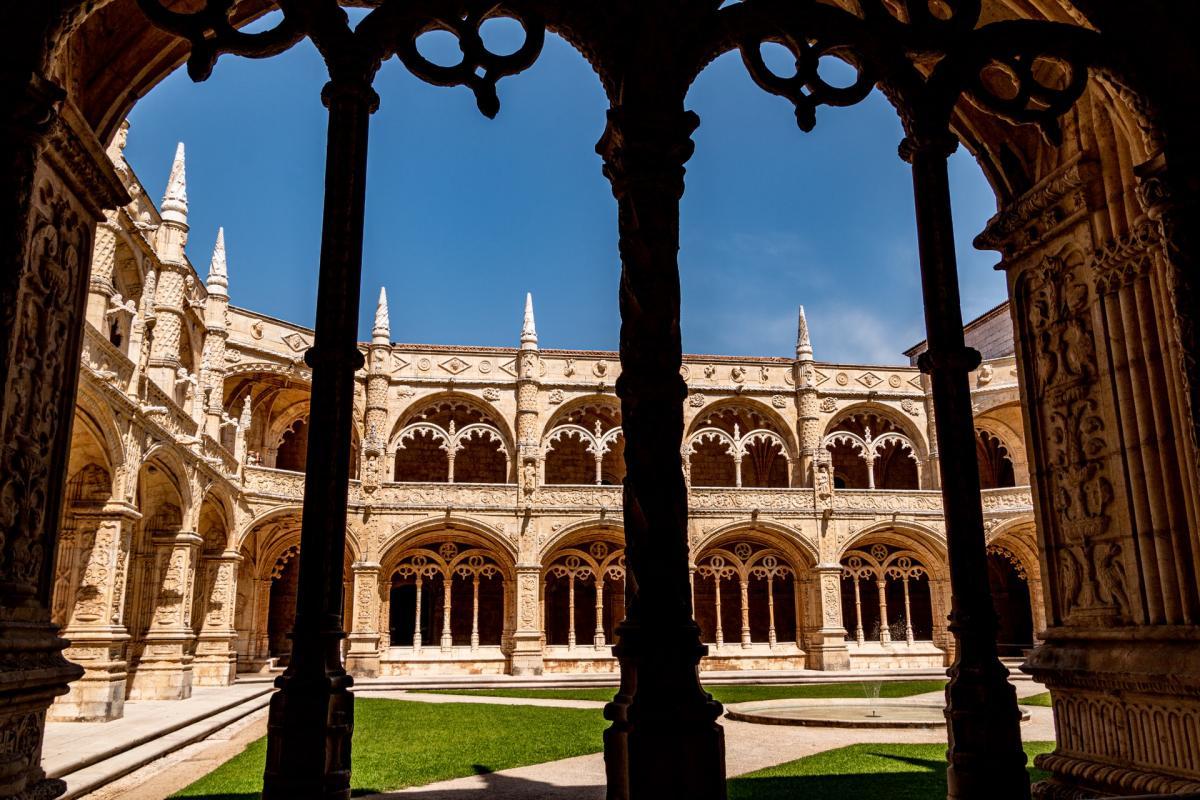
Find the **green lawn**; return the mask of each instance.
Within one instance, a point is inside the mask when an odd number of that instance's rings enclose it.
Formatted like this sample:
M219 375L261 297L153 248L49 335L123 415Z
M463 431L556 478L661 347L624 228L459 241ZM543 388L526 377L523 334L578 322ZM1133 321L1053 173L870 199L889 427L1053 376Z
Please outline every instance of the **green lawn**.
M1034 695L1019 700L1020 704L1029 706L1046 707L1051 707L1051 695L1048 691L1043 693Z
M597 752L602 749L601 732L608 724L597 710L453 703L435 704L364 698L355 700L352 788L357 796L480 773L485 773ZM266 749L265 737L252 743L243 752L173 797L213 800L248 800L259 797Z
M862 698L866 696L863 683L849 683L812 684L795 686L771 685L722 685L705 687L721 703L735 703L779 699L808 698ZM606 702L613 699L615 688L548 689L462 689L440 690L429 693L500 697L581 700ZM943 690L945 682L941 680L883 682L880 696L886 698L904 697Z
M926 800L945 795L945 744L860 744L829 751L732 779L729 783L729 800L840 800L847 797L882 798L889 800ZM1031 761L1034 755L1050 751L1054 743L1032 742L1024 745ZM1036 780L1045 774L1031 768L1031 777Z

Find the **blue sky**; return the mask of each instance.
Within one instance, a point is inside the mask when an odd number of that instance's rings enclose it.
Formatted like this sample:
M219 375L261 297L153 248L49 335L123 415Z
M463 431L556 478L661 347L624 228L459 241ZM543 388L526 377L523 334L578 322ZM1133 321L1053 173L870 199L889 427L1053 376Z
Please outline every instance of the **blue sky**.
M468 90L431 87L415 79L395 60L385 65L376 84L383 102L372 123L360 336L367 339L378 287L388 286L394 341L516 346L525 291L533 291L542 347L615 348L618 334L616 208L594 147L604 129L606 99L590 67L565 42L550 36L536 66L500 83L501 112L495 121L481 117ZM806 305L818 360L899 364L902 351L923 337L911 176L895 152L902 135L895 113L878 93L852 109L821 109L815 133L799 132L789 104L754 87L736 53L710 64L691 90L687 106L702 117L680 216L684 351L739 355L791 355L797 304ZM306 42L266 62L224 57L207 83L196 85L179 70L136 104L126 156L154 198L162 195L176 141L187 142L191 232L188 254L204 273L219 224L225 226L233 303L301 324L313 323L319 243L326 115L318 97L326 72L314 48ZM966 319L1005 299L1004 277L992 269L996 254L975 252L969 243L995 210L995 198L971 156L961 150L950 164ZM447 44L429 47L429 56L445 60Z

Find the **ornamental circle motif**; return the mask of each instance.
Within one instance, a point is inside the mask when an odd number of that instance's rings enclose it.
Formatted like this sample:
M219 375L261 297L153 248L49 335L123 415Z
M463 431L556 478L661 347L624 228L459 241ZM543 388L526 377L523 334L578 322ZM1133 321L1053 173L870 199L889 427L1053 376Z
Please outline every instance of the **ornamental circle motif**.
M888 380L889 385L893 388L900 388L902 381L899 375L891 375Z
M750 557L753 551L751 546L747 543L743 542L737 544L734 549L735 555L744 561Z
M483 360L478 364L478 368L480 372L486 374L492 372L493 366L491 362L487 360Z
M849 381L849 378L847 374L843 372L839 372L836 376L835 380L838 385L843 386L847 385Z
M588 549L593 558L600 560L604 559L608 553L608 546L603 542L593 542Z
M418 360L417 365L419 370L426 372L431 369L432 363L430 359L423 357Z
M458 549L456 545L450 542L446 542L440 546L438 552L444 559L448 561L454 558L458 554Z

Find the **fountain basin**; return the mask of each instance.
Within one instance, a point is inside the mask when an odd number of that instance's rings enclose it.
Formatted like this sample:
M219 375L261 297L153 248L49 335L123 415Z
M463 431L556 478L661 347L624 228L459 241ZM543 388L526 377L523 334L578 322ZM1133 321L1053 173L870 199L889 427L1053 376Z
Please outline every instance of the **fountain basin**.
M761 724L848 728L876 728L888 729L909 728L928 729L945 727L944 706L940 703L901 702L892 700L879 701L838 698L830 699L780 700L735 704L728 707L725 716L733 720ZM1028 713L1022 710L1022 719L1028 719Z

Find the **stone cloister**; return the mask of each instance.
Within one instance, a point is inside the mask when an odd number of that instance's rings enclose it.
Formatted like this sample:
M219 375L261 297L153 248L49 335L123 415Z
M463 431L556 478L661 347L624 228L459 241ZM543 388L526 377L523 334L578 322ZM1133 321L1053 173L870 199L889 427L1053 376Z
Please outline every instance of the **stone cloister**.
M1200 676L1196 654L1200 512L1195 271L1198 126L1189 91L1200 70L1189 38L1197 11L1161 0L913 0L415 3L380 0L353 31L333 0L160 3L156 0L12 2L1 12L5 253L0 483L0 797L54 797L62 788L38 767L45 718L112 718L127 698L185 698L194 684L230 682L237 670L286 665L272 703L264 797L348 797L353 672L621 670L605 742L610 798L724 797L720 706L701 690L696 668L948 663L949 797L1029 796L1015 703L997 652L1038 636L1024 667L1051 689L1059 738L1038 797L1081 797L1200 789ZM546 29L575 45L596 71L612 103L599 151L619 208L622 328L620 353L539 350L530 307L515 350L392 344L383 296L371 343L356 342L366 155L375 70L394 54L425 81L469 87L486 115L498 112L497 83L534 62ZM736 48L760 87L794 103L802 130L880 85L906 125L901 155L912 164L928 337L907 368L818 363L802 321L794 359L682 356L679 334L678 205L697 118L683 108L688 85L710 59ZM266 57L311 37L330 67L326 197L316 326L312 331L229 306L230 262L220 237L204 280L187 259L186 157L182 149L158 207L122 159L123 119L136 99L182 62L202 81L222 54ZM996 192L999 211L976 245L999 251L1010 289L1012 355L988 352L987 319L964 329L959 306L945 159L961 141L977 158ZM509 57L486 53L476 29L497 14L522 23L527 42ZM463 44L464 64L446 69L422 60L412 42L434 28L452 31ZM772 74L759 53L762 42L782 43L796 56L796 77ZM854 86L830 87L816 71L825 57L845 59L860 73ZM236 29L277 5L282 19L256 35ZM1033 616L994 618L1026 592Z

